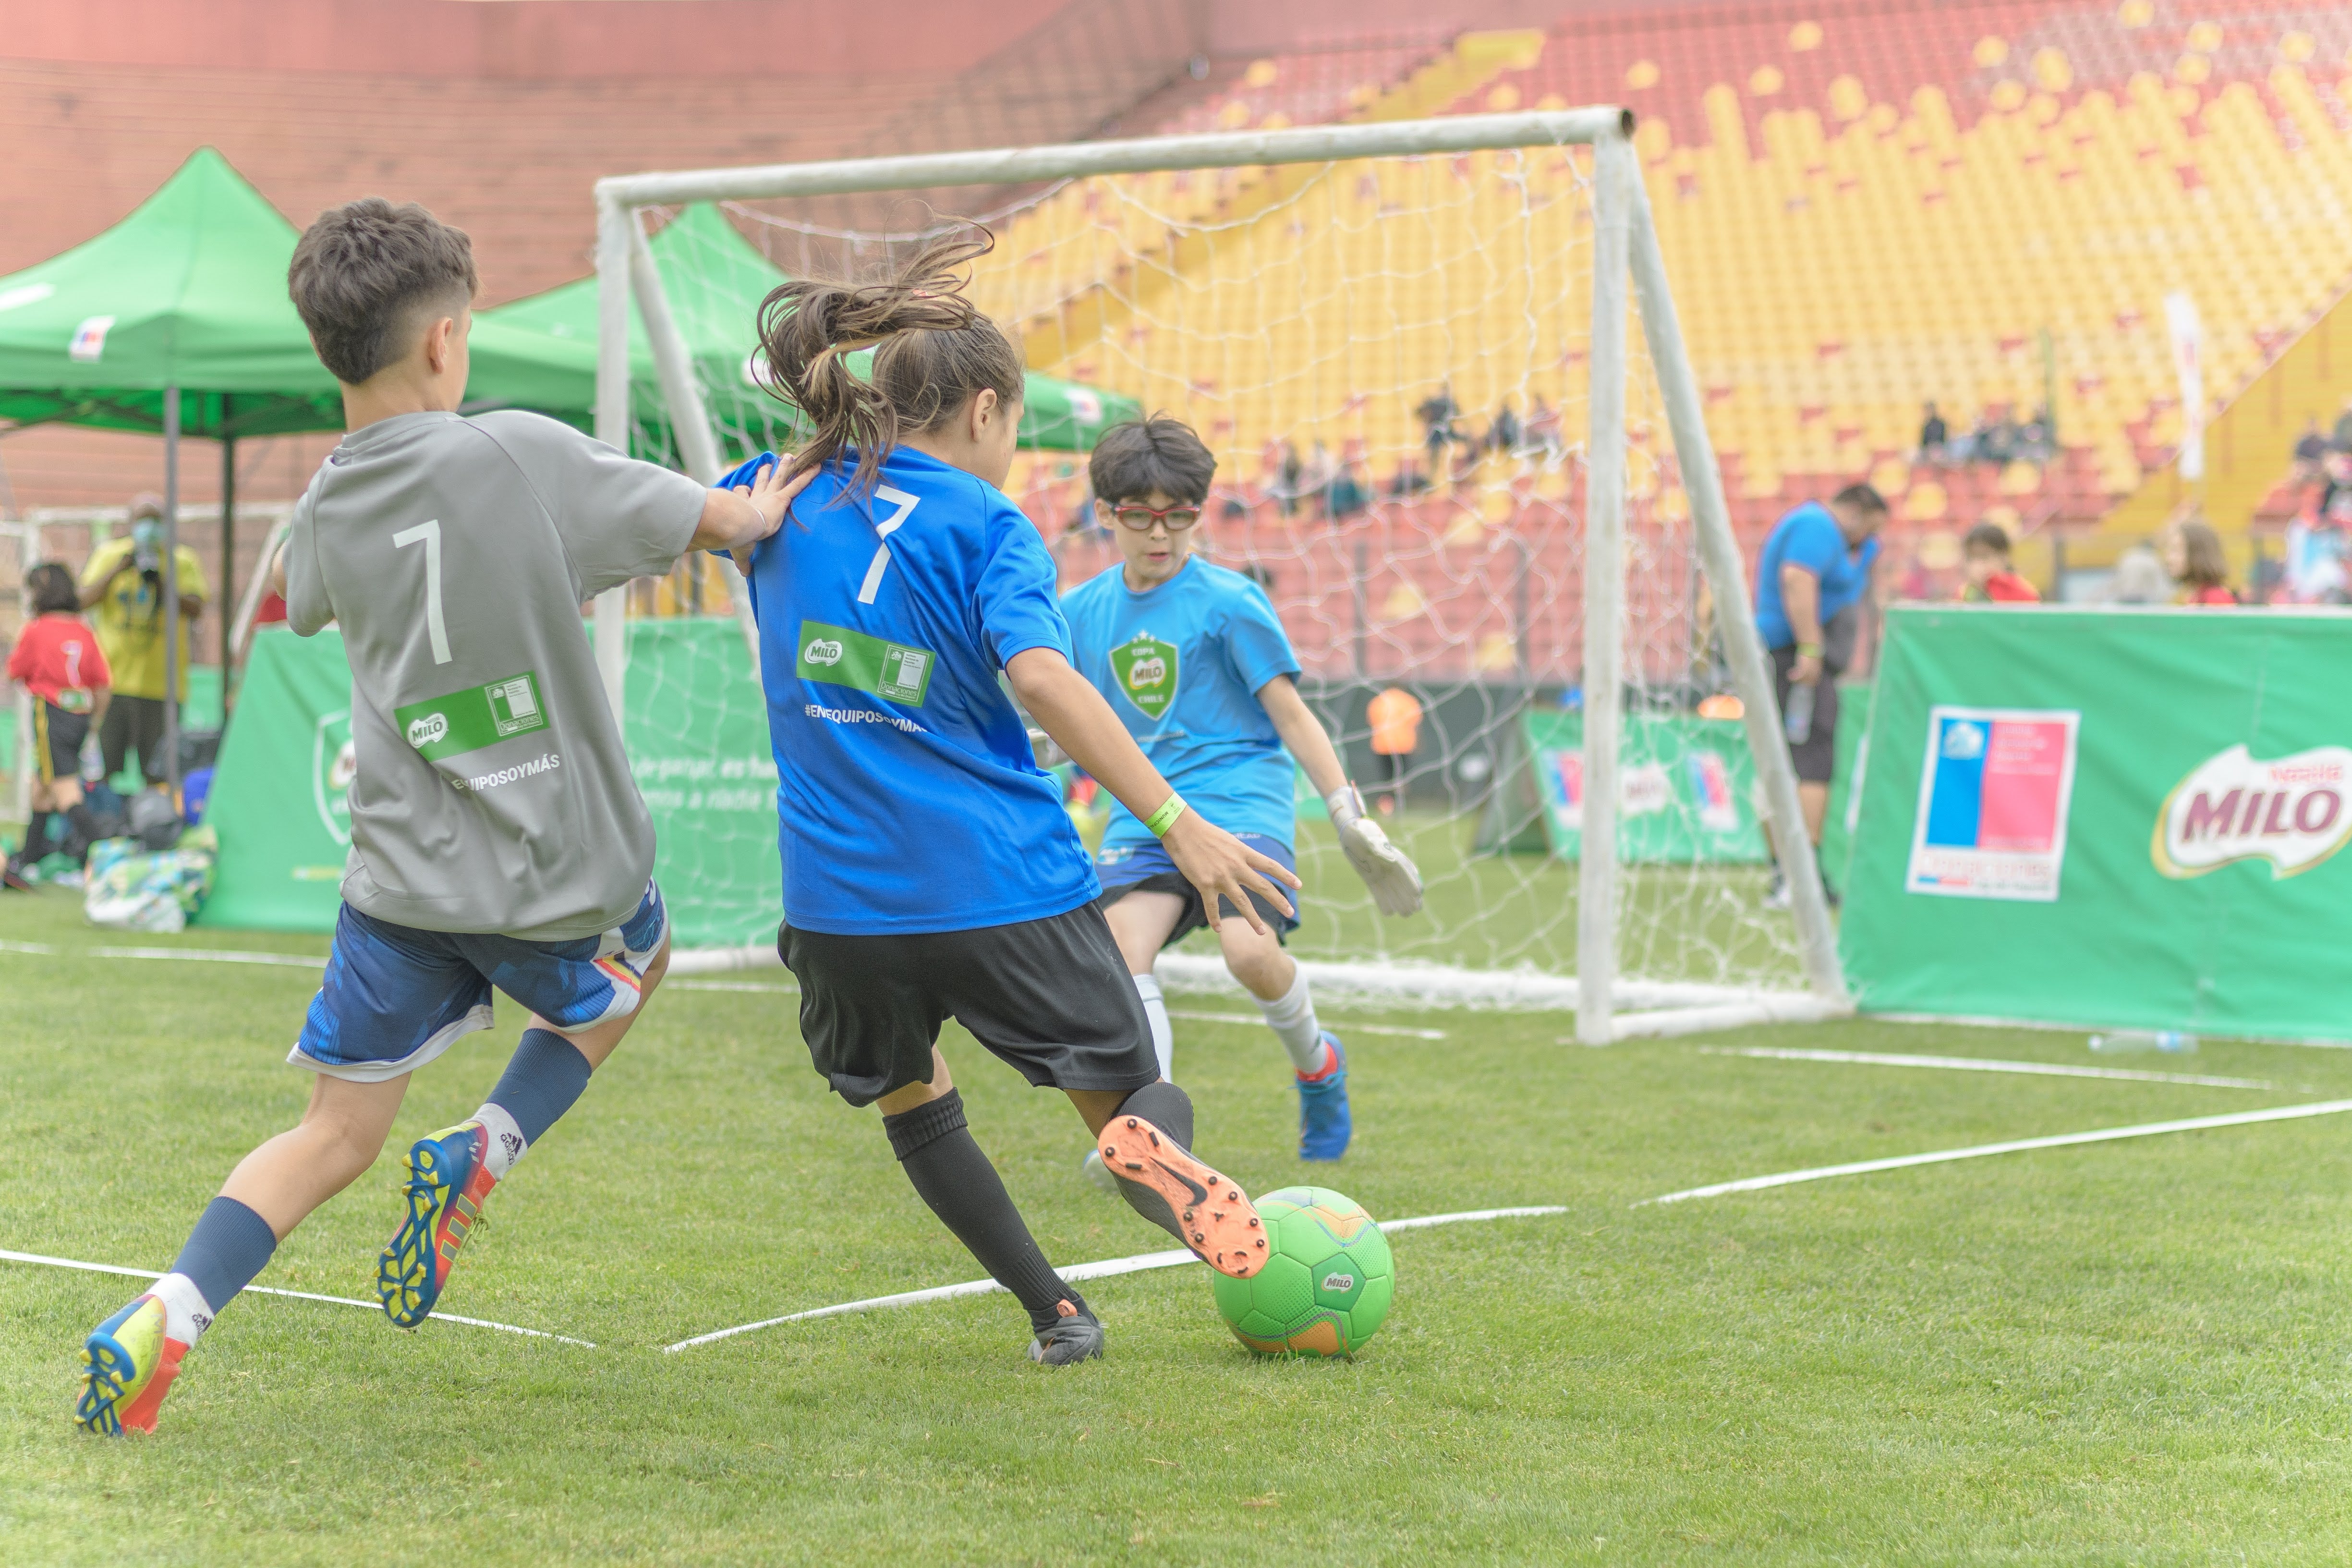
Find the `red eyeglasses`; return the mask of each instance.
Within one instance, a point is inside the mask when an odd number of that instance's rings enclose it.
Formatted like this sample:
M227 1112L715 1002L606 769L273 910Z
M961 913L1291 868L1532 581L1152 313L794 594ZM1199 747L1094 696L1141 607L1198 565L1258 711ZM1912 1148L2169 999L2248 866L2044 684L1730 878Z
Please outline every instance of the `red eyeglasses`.
M1198 523L1202 510L1196 506L1179 505L1164 509L1153 509L1130 503L1113 508L1113 515L1122 526L1139 531L1149 531L1156 522L1162 523L1172 532L1186 531Z

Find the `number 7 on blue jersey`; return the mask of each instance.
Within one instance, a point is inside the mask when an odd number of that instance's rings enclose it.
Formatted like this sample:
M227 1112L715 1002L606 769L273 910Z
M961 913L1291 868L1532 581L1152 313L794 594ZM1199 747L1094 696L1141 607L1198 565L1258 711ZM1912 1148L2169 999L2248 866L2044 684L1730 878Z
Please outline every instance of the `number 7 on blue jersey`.
M881 541L864 578L857 598L859 604L873 605L891 559L887 540L908 519L919 502L919 498L887 485L877 485L875 493L877 498L897 509L877 526L877 538Z

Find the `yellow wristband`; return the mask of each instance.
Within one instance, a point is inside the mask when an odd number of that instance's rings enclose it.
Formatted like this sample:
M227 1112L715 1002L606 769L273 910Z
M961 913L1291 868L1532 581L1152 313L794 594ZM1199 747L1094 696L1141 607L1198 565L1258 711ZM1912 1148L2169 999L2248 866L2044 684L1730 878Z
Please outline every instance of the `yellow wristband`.
M1157 837L1164 837L1187 806L1181 795L1171 793L1168 800L1146 820L1145 826Z

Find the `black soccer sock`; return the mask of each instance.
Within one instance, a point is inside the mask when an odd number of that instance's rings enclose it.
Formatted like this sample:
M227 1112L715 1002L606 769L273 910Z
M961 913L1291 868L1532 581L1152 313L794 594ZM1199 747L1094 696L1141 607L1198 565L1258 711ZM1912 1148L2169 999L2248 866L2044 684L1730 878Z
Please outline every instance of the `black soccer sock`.
M29 867L35 865L48 853L52 846L47 828L48 812L37 809L31 814L23 842L15 858L18 865Z
M1060 1279L1040 1251L993 1167L969 1131L960 1091L951 1089L947 1095L882 1121L894 1152L918 1194L990 1274L1022 1302L1035 1331L1041 1333L1059 1320L1058 1303L1066 1300L1084 1312L1084 1299Z
M1139 1089L1122 1103L1117 1116L1134 1115L1149 1121L1190 1152L1194 1128L1193 1105L1183 1089L1165 1079ZM1142 1216L1184 1242L1186 1237L1175 1213L1154 1189L1119 1177L1118 1189L1130 1205Z
M69 830L65 846L66 852L78 860L86 858L89 847L100 836L97 820L86 802L78 802L64 812Z

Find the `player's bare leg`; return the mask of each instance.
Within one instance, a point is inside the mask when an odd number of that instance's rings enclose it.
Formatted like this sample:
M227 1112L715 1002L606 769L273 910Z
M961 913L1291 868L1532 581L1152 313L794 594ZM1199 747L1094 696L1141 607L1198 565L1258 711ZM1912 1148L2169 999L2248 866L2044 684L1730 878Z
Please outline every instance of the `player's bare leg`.
M1271 931L1260 932L1241 920L1227 919L1217 929L1227 970L1250 992L1289 1058L1300 1100L1300 1159L1334 1162L1344 1154L1352 1136L1352 1119L1347 1084L1346 1050L1338 1037L1319 1026L1307 977Z

